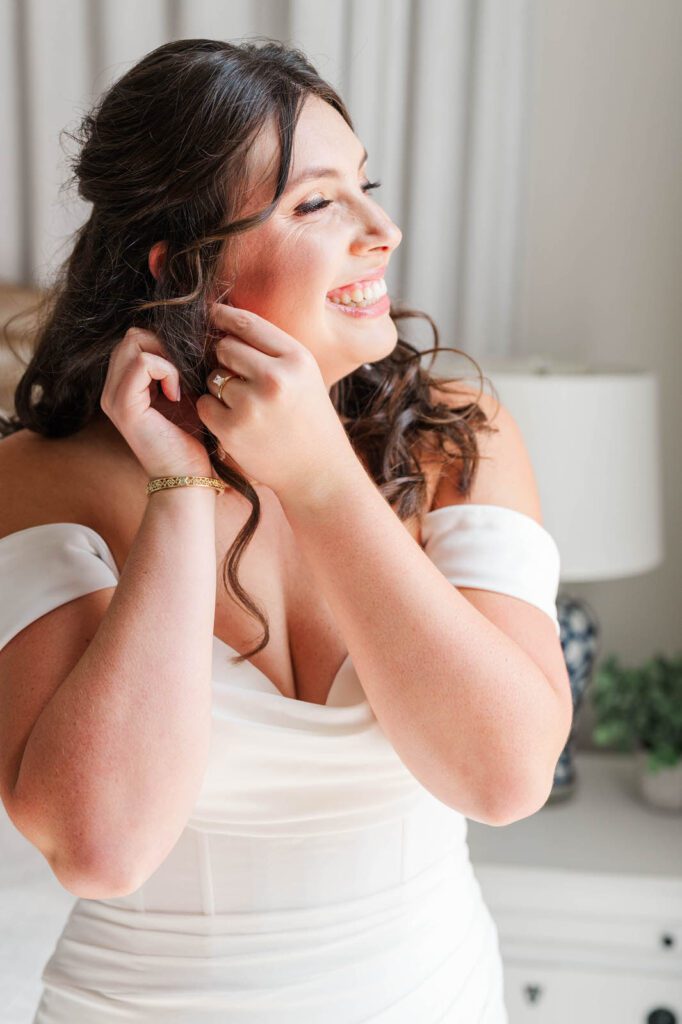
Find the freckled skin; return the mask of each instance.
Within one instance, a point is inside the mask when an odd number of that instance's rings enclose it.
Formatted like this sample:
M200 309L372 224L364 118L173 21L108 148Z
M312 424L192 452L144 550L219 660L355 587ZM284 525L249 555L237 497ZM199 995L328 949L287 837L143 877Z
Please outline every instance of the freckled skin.
M357 171L364 145L337 111L317 97L308 97L295 132L291 179L312 165L336 168L343 177L314 179L302 183L280 200L278 210L263 224L240 237L238 275L229 300L236 306L254 311L292 335L314 354L328 388L363 363L380 360L392 351L397 341L397 331L388 313L376 318L353 318L329 307L325 300L327 292L388 262L402 239L402 233L371 193L363 192L361 187L368 179L366 166ZM260 134L250 154L254 188L241 215L248 215L273 198L278 158L278 138L272 127ZM332 204L299 217L294 211L303 204L325 199Z

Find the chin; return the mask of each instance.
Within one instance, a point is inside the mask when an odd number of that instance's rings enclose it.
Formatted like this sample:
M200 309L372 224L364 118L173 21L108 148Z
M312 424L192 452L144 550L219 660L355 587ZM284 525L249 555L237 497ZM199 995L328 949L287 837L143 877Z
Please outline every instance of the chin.
M398 341L398 331L396 325L390 320L390 326L386 327L371 338L367 337L367 345L355 346L355 355L359 363L376 362L391 354L394 350Z

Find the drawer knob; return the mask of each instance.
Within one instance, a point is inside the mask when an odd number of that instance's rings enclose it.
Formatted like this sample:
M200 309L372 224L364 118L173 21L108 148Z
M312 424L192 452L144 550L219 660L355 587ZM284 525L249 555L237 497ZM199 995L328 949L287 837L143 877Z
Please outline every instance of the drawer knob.
M662 933L660 940L660 944L665 948L673 948L675 945L675 935L668 933Z
M538 985L529 984L524 986L524 992L527 1002L534 1004L538 1002L543 993L542 986ZM653 1022L653 1024L669 1024L669 1022Z
M646 1019L646 1024L677 1024L678 1019L675 1013L666 1008L661 1007L653 1010L649 1013Z

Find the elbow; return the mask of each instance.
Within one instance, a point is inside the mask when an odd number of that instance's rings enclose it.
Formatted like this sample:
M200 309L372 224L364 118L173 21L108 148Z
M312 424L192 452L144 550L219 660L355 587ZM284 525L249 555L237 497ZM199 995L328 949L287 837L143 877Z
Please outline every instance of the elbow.
M19 832L41 853L60 885L75 896L91 899L104 899L127 894L135 890L127 874L103 869L101 859L85 856L83 844L79 844L76 854L66 848L65 843L54 835L54 823L46 824L37 813L26 809L26 804L10 803L4 799L4 804L10 819Z
M570 736L573 720L573 707L570 698L563 705L562 715L558 716L556 729L546 729L547 749L538 754L532 765L523 772L519 771L524 765L518 766L516 772L510 770L503 776L495 790L495 795L485 802L488 823L494 826L508 825L534 815L547 804L554 786L556 766Z
M77 852L64 856L54 854L49 859L51 868L62 886L74 895L89 899L111 899L128 896L138 891L157 869L177 840L178 836L173 833L164 848L135 848L130 845L117 847L110 842L81 846Z
M47 860L60 887L83 899L115 899L119 896L128 896L139 888L140 883L130 871L112 869L93 864L87 864L80 861L75 863L56 854L52 854Z
M129 895L139 888L140 883L134 872L127 870L122 865L113 865L109 862L105 863L95 858L89 859L82 857L72 858L53 851L47 858L51 869L62 887L79 898L107 900Z
M554 780L554 764L551 773L539 770L531 782L526 781L515 784L509 784L509 777L505 778L497 789L494 798L489 796L484 803L484 814L480 820L489 825L496 827L507 826L535 814L545 806L552 791Z
M118 867L114 868L110 865L101 865L97 863L87 863L81 858L74 860L60 852L52 850L44 855L56 879L63 888L76 897L93 900L106 900L130 895L138 890L143 881L134 873Z
M46 818L41 800L32 805L26 800L9 800L5 797L2 802L14 826L42 854L60 885L74 896L89 899L109 899L129 895L137 890L152 872L153 868L145 873L141 858L132 858L130 850L118 848L108 840L94 834L92 829L72 825L67 831L63 826L63 822L55 824L54 816Z

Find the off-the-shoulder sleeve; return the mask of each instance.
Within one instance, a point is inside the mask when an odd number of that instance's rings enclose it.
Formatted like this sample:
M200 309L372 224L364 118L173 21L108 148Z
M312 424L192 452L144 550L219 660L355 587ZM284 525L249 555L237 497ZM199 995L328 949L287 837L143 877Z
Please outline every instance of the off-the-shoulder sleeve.
M423 516L421 525L423 549L448 580L457 586L495 591L522 599L538 607L551 617L558 635L560 631L556 606L560 572L560 555L558 547L551 534L532 517L512 509L497 505L467 504L446 506L430 511Z
M100 535L89 527L74 523L50 523L24 529L0 538L0 649L29 624L60 605L93 591L118 585L118 571L109 547Z

